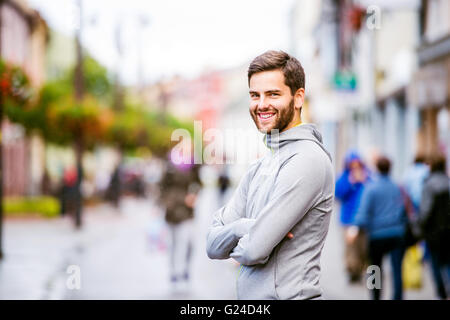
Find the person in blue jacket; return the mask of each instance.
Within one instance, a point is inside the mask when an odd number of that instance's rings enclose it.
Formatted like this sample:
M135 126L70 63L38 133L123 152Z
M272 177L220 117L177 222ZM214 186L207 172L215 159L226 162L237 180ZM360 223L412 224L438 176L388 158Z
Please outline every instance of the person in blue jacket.
M345 167L343 172L337 180L335 190L335 196L341 203L340 223L344 226L345 242L345 262L346 268L350 282L359 282L365 266L365 241L362 234L350 241L352 229L351 227L354 223L354 218L359 206L360 199L364 186L370 179L370 173L359 154L354 150L350 150L345 157Z
M404 238L406 230L407 220L406 211L402 194L400 187L390 179L389 174L391 163L388 158L382 156L377 159L376 165L379 174L374 180L365 186L361 199L361 203L354 220L354 224L359 228L363 228L366 232L368 239L368 252L371 265L379 267L380 273L380 285L382 282L382 263L384 255L389 254L391 259L391 264L393 287L393 299L401 301L403 292L402 287L402 264L403 256L405 251ZM381 287L374 286L371 290L373 300L379 300L381 295Z

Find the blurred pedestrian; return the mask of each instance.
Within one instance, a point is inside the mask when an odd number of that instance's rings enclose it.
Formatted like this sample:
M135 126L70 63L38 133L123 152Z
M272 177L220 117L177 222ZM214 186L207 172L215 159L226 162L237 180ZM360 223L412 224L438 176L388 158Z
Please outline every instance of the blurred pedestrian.
M97 196L97 197L102 198L107 200L107 193L110 182L111 177L108 171L103 168L99 168L95 173L95 192Z
M301 124L301 110L305 96L303 68L297 59L281 51L269 51L253 59L248 70L248 81L250 92L250 113L259 131L265 133L264 140L268 150L266 155L249 167L233 196L227 204L216 212L207 237L207 255L213 259L223 259L232 258L241 263L237 281L237 299L321 299L322 293L320 286L320 257L327 233L334 200L334 176L330 156L323 145L321 135L314 124Z
M431 157L430 162L430 175L425 181L421 198L419 213L419 222L430 256L432 273L435 284L438 297L444 299L449 298L450 274L450 251L448 247L450 243L450 180L446 173L446 160L444 156L438 154Z
M186 286L190 278L189 268L192 245L194 209L196 198L201 186L198 171L198 165L186 164L177 165L168 160L167 168L160 182L161 194L160 200L165 209L165 219L168 225L170 236L170 280L174 289L177 290L182 286Z
M421 154L417 154L412 165L407 170L403 179L403 184L401 188L402 192L403 192L405 205L409 221L409 229L407 232L405 241L407 246L415 245L416 243L420 241L421 236L420 227L418 224L418 218L422 192L424 183L429 174L429 168L425 161L425 156Z
M119 208L119 204L122 186L121 182L122 164L120 163L118 164L117 164L113 172L109 181L109 185L106 192L106 198L110 201L111 201L115 208Z
M414 211L418 212L421 201L423 186L425 180L429 174L429 169L425 161L425 156L421 154L417 154L414 160L413 165L408 168L405 174L403 181L403 185L414 207Z
M60 192L61 198L61 214L63 217L66 213L74 215L75 213L75 209L77 198L77 192L76 188L77 180L77 171L75 167L71 166L66 168L63 173L62 184Z
M53 195L53 191L52 184L49 173L47 169L48 168L44 168L44 171L41 182L41 186L42 194L45 195Z
M370 264L380 267L382 283L383 271L382 264L383 258L386 254L390 254L393 285L393 299L400 301L403 297L402 268L403 255L405 251L404 238L407 220L401 189L390 179L389 174L391 163L388 158L382 156L377 159L376 165L379 175L372 181L365 186L361 198L361 202L354 221L355 225L365 230L368 237L368 252ZM379 300L381 296L381 288L374 288L372 289L372 299Z
M370 181L370 173L363 161L361 157L356 150L350 150L345 157L345 166L344 170L337 180L335 191L336 198L340 200L341 206L340 222L344 228L345 254L345 265L348 276L350 282L359 282L366 267L366 241L364 233L360 232L356 236L354 227L353 229L355 215L359 207L360 200L365 184Z
M219 207L221 207L226 204L227 196L227 190L228 192L230 186L229 167L225 164L224 163L222 167L220 170L218 178L218 184L219 190L218 188L219 196Z

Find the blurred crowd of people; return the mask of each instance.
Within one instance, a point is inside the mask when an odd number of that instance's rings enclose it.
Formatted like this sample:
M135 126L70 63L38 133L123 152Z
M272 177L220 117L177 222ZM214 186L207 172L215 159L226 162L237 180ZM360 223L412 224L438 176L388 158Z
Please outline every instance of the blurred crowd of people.
M346 156L344 169L336 181L335 195L340 204L340 219L344 232L346 269L350 283L360 282L370 265L379 267L381 280L383 273L382 265L384 257L389 255L391 266L391 275L393 291L392 299L402 299L405 285L405 253L409 250L420 248L424 252L423 258L416 263L429 262L438 299L448 299L450 294L450 252L447 247L450 242L450 180L446 172L446 158L440 154L434 154L428 157L417 155L413 164L407 169L402 183L397 183L390 177L391 159L381 155L377 156L375 162L375 170L371 170L356 150L350 150ZM381 299L381 286L370 288L372 299Z

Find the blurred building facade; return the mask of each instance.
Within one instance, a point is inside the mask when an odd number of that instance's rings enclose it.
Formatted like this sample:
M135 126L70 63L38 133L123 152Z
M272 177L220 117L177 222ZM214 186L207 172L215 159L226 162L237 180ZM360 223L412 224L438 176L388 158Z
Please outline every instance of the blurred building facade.
M426 154L439 151L447 156L447 168L450 167L450 46L450 2L443 0L422 0L420 14L420 41L417 50L418 63L419 67L408 89L408 98L411 104L418 110L419 115L418 147L419 151Z
M45 82L45 57L48 40L48 26L36 10L31 9L24 0L2 0L0 4L0 56L7 62L21 67L29 77L33 87L38 88ZM45 157L45 150L42 140L35 136L27 138L22 127L11 123L7 119L2 122L3 163L4 175L3 179L5 195L15 195L34 194L39 192L43 172Z
M206 71L194 78L184 78L179 76L175 76L169 79L163 79L156 83L146 87L143 94L146 104L159 111L166 111L182 119L201 120L203 124L203 130L210 128L215 127L218 115L224 107L225 102L224 89L224 73L220 70Z
M424 139L431 139L425 126L432 122L424 121L424 116L429 118L410 98L410 90L416 76L420 74L417 49L420 44L421 13L425 4L415 0L393 1L376 0L372 1L332 0L323 0L312 3L304 0L297 0L293 9L293 22L290 27L294 29L292 40L295 54L305 66L307 91L310 103L310 110L312 121L318 124L323 134L325 144L333 156L336 171L342 170L345 152L351 148L359 150L370 163L376 153L383 153L393 159L393 175L395 179L401 179L405 168L413 159L415 154L430 145ZM428 83L433 87L437 85L435 79ZM435 144L439 144L435 138Z

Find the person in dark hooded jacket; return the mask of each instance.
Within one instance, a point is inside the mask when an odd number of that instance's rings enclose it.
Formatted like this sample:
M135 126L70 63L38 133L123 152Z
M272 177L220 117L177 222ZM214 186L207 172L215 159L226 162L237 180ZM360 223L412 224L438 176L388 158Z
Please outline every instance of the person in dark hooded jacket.
M445 174L446 160L442 155L437 155L432 157L430 163L431 173L425 181L422 193L419 214L419 223L428 249L430 254L432 271L437 293L440 299L447 299L450 295L450 251L448 247L450 243L450 178Z

